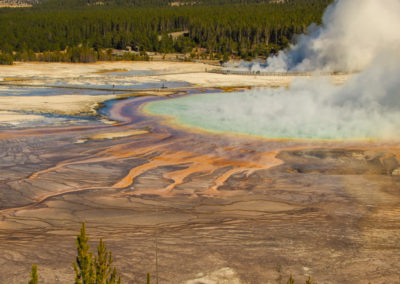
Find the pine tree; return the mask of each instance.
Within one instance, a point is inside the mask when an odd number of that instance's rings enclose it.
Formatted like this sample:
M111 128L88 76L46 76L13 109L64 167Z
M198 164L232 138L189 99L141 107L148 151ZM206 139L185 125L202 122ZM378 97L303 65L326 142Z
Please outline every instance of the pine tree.
M83 221L80 233L77 237L76 243L77 247L77 254L76 261L74 264L74 268L76 275L75 280L75 284L95 284L95 277L93 259L92 253L90 251L90 247L88 243L89 238L86 235L85 227L85 223Z
M106 247L105 246L103 241L101 237L98 245L97 248L97 255L95 259L96 269L96 283L102 284L110 277L111 273L111 268L110 266L112 262L111 253L108 252Z
M288 279L287 284L294 284L295 282L292 276L293 275L290 275L289 280Z
M38 280L37 265L35 264L32 265L31 276L31 280L27 283L30 284L38 284Z
M97 247L97 255L95 259L96 279L96 284L111 284L120 283L120 277L117 281L117 271L115 267L112 270L112 265L113 261L112 257L112 253L108 251L101 237L99 243Z
M76 261L74 264L74 268L76 275L75 280L75 284L120 284L120 278L115 267L112 267L113 260L111 252L107 250L106 246L101 238L97 247L97 254L94 258L88 243L89 238L86 236L85 223L82 223L82 226L76 242L77 246L77 254Z

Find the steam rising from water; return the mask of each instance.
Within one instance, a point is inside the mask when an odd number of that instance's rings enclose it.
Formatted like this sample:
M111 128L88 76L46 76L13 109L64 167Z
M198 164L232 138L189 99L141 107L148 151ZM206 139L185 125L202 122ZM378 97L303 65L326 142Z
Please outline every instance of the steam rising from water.
M289 50L269 59L265 66L252 66L253 70L260 68L267 72L298 71L348 71L365 70L351 78L343 86L334 86L327 78L315 77L295 80L288 89L261 89L240 93L200 95L173 100L158 102L149 105L149 110L155 113L173 115L182 123L216 131L224 131L271 137L339 139L374 138L385 139L400 139L400 0L339 0L328 8L323 18L324 26L316 28L308 35L301 36L297 44Z
M267 72L306 71L321 71L332 72L336 71L351 72L362 70L369 66L372 60L386 48L399 47L400 37L400 1L396 0L338 0L328 7L323 18L323 25L319 27L312 25L309 29L309 34L300 36L297 43L288 50L280 52L277 56L270 57L263 66L256 64L252 66L253 71L261 70Z

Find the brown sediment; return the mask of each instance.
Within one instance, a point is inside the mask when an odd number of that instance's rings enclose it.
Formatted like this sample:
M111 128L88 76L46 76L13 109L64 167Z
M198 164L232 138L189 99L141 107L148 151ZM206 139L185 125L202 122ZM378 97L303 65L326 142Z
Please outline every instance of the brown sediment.
M164 164L162 163L158 161L159 162L151 162L144 165L138 167L132 168L126 176L122 179L113 185L113 188L125 188L131 185L132 185L134 178L139 175L144 173L149 170L160 166Z
M81 126L59 127L52 127L41 129L33 129L11 130L5 130L0 133L0 140L5 140L17 138L34 136L36 137L45 136L51 134L65 134L77 132L87 131L104 128L109 128L111 125L107 125L103 126Z
M239 168L230 169L216 179L214 181L214 185L210 187L207 191L203 192L207 195L214 195L218 194L218 188L224 184L229 178L235 174L240 173L247 171L247 169L245 168Z
M163 176L164 178L173 180L173 183L167 186L163 191L163 195L166 196L173 196L174 194L173 190L179 185L183 184L186 177L187 179L191 174L198 173L208 173L211 171L216 169L216 168L210 165L202 163L191 163L188 167L187 169L165 173Z
M39 171L35 172L27 178L30 180L37 178L40 175L47 173L52 172L70 165L83 164L88 164L107 161L128 158L134 156L146 155L150 152L156 150L152 147L146 147L132 150L129 146L133 143L128 142L128 143L121 144L109 147L104 150L102 150L88 158L84 157L80 158L75 158L70 160L66 160L52 167Z
M119 132L109 132L99 133L92 136L88 137L88 139L93 140L102 140L109 139L122 138L131 136L145 134L149 132L146 130L125 130L127 131Z
M58 181L79 180L82 184L41 195L29 205L1 210L0 230L1 248L6 254L7 266L19 267L20 263L8 255L11 249L33 260L38 254L33 246L28 253L24 251L30 244L44 248L47 259L59 254L68 255L62 265L67 265L73 257L70 251L80 220L86 220L91 234L106 236L118 258L117 263L124 271L135 259L135 275L151 269L151 264L141 261L154 247L154 234L158 234L160 261L168 273L162 274L172 284L177 278L192 279L200 271L213 271L229 262L244 280L250 269L258 283L263 283L263 279L276 279L276 263L282 263L301 279L304 267L312 267L316 279L358 279L360 271L367 273L369 279L391 279L392 268L378 273L370 266L370 256L390 264L398 262L394 253L389 248L399 240L396 224L398 211L398 180L380 172L391 160L393 152L398 155L399 146L370 144L349 145L331 143L302 144L241 138L233 141L232 137L194 134L171 136L155 132L111 141L99 141L92 145L81 145L80 157L64 160L54 167L37 173L24 190L39 187L41 183ZM84 171L101 164L123 169L124 175L106 175L113 183L85 184L96 181L97 176L93 177ZM75 175L67 169L78 165L87 165ZM325 276L327 264L333 266L336 272ZM54 263L41 263L41 267L59 267ZM144 163L128 167L137 159L144 159ZM303 258L324 256L308 263ZM345 277L337 278L336 270L344 272ZM175 267L184 265L188 271L183 272ZM194 254L198 259L195 265L189 265L193 259ZM342 265L349 257L355 261ZM52 249L57 241L57 253ZM125 279L136 277L128 273ZM269 263L257 264L267 259ZM162 187L159 180L165 180ZM295 257L295 265L290 262ZM396 163L389 168L397 167Z

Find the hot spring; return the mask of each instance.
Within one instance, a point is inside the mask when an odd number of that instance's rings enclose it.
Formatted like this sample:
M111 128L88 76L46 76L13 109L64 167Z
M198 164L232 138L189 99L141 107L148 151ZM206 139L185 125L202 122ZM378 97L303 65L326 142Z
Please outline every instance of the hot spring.
M271 138L318 139L347 140L370 139L397 140L400 136L400 109L399 92L397 76L399 70L391 70L381 71L379 65L353 77L342 86L333 85L327 78L296 79L289 88L264 88L241 92L198 94L152 102L147 105L145 110L152 114L166 116L173 119L174 123L220 133L230 133L243 134Z

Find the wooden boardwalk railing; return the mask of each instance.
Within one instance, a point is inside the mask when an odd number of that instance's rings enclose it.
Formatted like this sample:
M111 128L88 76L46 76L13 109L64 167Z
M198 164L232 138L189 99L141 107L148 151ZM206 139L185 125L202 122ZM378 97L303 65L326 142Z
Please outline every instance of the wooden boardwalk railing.
M223 69L213 69L206 72L213 73L231 75L237 75L258 76L311 76L315 73L311 72L291 72L293 71L287 72L268 72L245 70ZM317 74L322 75L343 75L347 73L337 72L317 72Z

